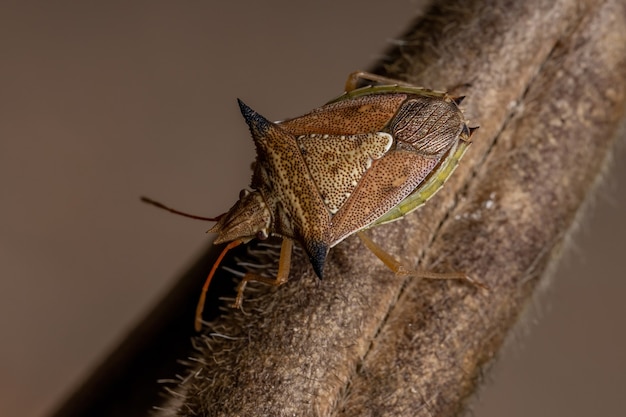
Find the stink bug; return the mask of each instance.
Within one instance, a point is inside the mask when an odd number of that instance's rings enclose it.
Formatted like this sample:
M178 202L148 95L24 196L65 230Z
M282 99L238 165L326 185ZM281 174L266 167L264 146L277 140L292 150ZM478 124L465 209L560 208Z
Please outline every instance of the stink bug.
M197 309L196 328L200 328L205 294L218 265L228 250L256 238L262 240L272 235L283 238L277 277L272 279L248 273L239 284L234 307L241 307L244 289L248 281L259 281L273 285L284 284L288 278L293 240L297 241L304 249L318 278L322 278L325 261L330 248L356 232L368 248L396 273L432 278L470 278L462 274L437 274L413 271L404 267L360 231L399 219L419 207L437 191L449 177L468 147L474 128L469 128L459 105L462 98L405 84L372 74L358 72L350 75L343 95L302 116L275 123L269 121L239 100L240 109L250 129L256 148L256 158L250 189L242 191L239 199L229 211L216 218L206 218L218 222L208 231L217 234L214 244L228 243L222 251L205 282ZM148 199L143 200L174 212L181 213ZM371 85L357 89L360 80L370 81Z

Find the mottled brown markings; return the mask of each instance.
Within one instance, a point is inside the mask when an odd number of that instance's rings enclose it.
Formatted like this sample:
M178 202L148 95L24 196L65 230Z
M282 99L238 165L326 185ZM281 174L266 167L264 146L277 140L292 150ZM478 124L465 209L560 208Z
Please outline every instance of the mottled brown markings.
M342 139L336 135L314 136L310 135L297 137L297 141L308 169L326 205L331 213L335 214L353 191L373 160L382 158L388 150L393 142L393 138L388 133L366 133L368 134L351 135Z
M241 102L240 107L249 126L257 149L257 155L251 187L253 191L231 209L211 231L218 233L217 242L236 240L246 242L256 237L279 236L297 241L305 248L316 274L321 278L328 250L346 237L370 226L413 193L420 193L420 186L439 164L446 153L459 139L460 132L467 128L461 112L449 96L416 88L400 87L391 85L353 91L303 116L278 123L270 122ZM397 218L409 211L414 199L408 202L406 211L398 210ZM285 278L288 272L279 268L279 276ZM395 211L387 216L395 218ZM246 277L244 283L254 279Z
M328 238L325 235L330 222L330 216L317 192L317 188L310 176L301 175L305 162L298 148L293 136L275 124L270 123L268 128L263 137L258 141L256 135L258 166L264 167L270 180L266 192L265 200L280 201L283 209L292 223L293 230L301 232L299 236L285 236L297 239L309 239L319 241L324 241Z
M407 94L384 94L383 97L375 97L371 95L360 97L350 100L335 102L316 109L305 115L295 118L280 122L280 126L294 135L305 135L313 132L321 134L347 135L381 131L395 114L399 105L407 98ZM360 110L369 107L369 111Z
M409 195L438 163L437 159L425 157L412 152L400 151L391 151L384 158L373 162L372 167L377 169L370 169L363 177L358 186L344 205L332 219L331 245L335 244L351 234L365 227L381 216ZM399 186L393 185L399 176L408 179Z

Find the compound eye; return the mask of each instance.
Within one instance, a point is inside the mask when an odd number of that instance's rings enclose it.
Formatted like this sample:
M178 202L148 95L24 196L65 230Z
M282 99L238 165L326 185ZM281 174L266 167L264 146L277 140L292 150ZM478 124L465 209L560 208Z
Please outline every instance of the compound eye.
M250 191L246 190L247 189L242 189L239 194L239 199L243 199L244 198L250 194Z
M267 230L263 229L263 230L258 231L256 237L260 240L264 240L268 239L269 236Z

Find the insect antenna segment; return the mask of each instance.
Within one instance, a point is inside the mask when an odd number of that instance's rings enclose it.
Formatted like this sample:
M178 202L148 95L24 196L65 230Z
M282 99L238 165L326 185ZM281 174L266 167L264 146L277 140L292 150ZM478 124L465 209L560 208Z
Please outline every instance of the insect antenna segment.
M206 298L206 294L213 277L219 265L228 251L244 242L241 240L234 240L229 243L221 252L208 275L203 286L196 310L194 325L195 331L200 331L202 326L202 314ZM207 217L190 214L170 207L144 196L139 199L143 202L178 215L194 219L206 221L219 221L226 213L220 215L215 217Z
M157 207L175 214L185 217L206 221L219 221L226 213L221 214L213 218L195 215L180 211L167 206L161 203L144 196L140 197L140 199L143 202Z

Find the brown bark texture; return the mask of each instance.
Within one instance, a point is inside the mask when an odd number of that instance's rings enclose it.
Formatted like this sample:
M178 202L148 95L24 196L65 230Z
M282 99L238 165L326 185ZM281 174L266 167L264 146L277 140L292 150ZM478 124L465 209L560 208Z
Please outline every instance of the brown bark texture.
M330 251L323 282L316 279L306 257L296 252L289 283L277 288L252 283L245 294L244 311L229 310L199 338L189 373L173 391L168 414L187 416L450 416L460 413L480 381L481 370L493 359L539 284L543 281L607 161L623 119L626 97L626 4L622 1L477 1L442 1L425 13L378 67L380 73L434 89L460 89L467 97L462 106L472 126L481 125L467 154L442 190L422 208L397 222L368 231L376 242L407 264L434 271L464 271L490 286L489 291L457 281L435 281L395 276L355 238L349 238ZM257 268L267 269L264 259L256 257Z

